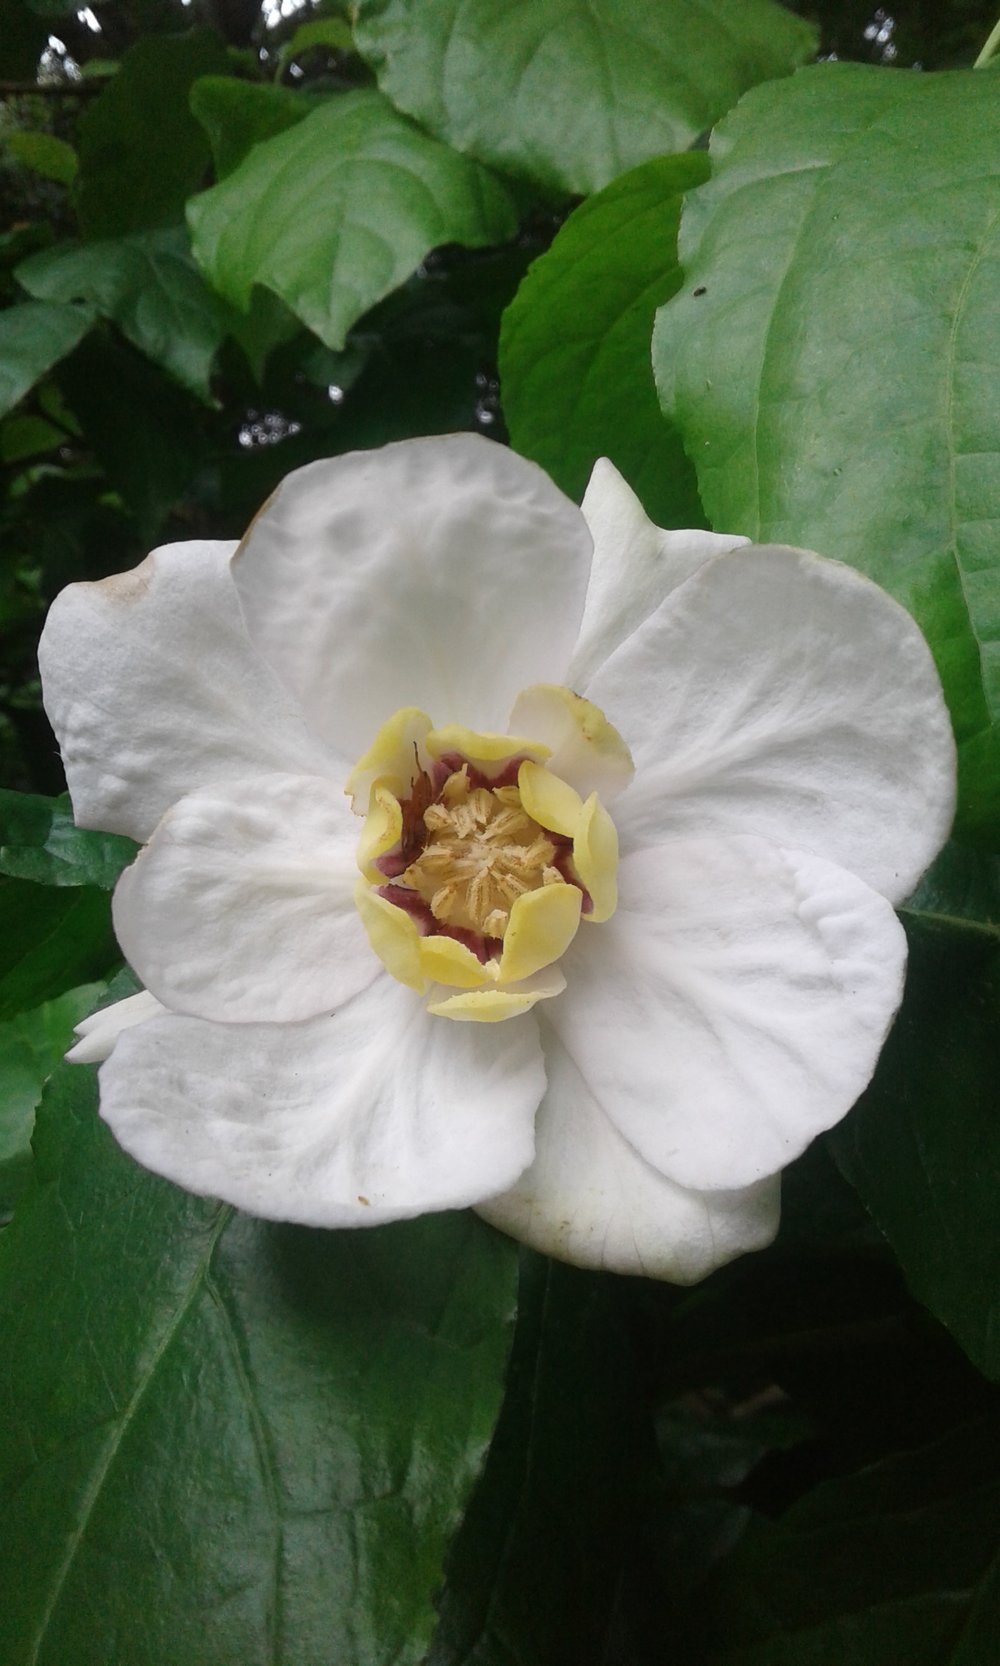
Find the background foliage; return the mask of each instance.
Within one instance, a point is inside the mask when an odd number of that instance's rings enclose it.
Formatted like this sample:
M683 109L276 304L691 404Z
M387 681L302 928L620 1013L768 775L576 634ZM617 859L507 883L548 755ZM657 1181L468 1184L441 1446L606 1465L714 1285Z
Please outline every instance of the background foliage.
M772 0L359 0L105 0L0 0L0 1220L4 1657L9 1666L389 1666L659 1666L989 1666L1000 1659L1000 1123L1000 244L997 68L970 68L995 20L991 0L908 0L892 15L864 0L779 5ZM961 803L955 838L902 911L912 949L906 1001L871 1086L853 1113L788 1172L779 1241L688 1291L584 1273L525 1254L473 1218L450 1215L354 1235L272 1227L188 1197L132 1165L96 1120L93 1072L57 1063L80 1016L131 987L110 930L109 890L133 851L127 840L75 831L39 695L34 649L48 600L67 582L132 566L155 541L237 536L281 475L316 456L457 428L508 439L579 499L595 456L611 455L655 519L805 544L866 570L916 614L937 657L961 747Z

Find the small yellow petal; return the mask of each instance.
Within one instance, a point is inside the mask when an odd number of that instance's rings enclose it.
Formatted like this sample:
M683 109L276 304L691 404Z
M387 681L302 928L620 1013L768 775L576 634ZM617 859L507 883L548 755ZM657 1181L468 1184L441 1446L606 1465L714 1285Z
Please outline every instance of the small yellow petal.
M419 940L420 965L427 978L442 984L463 989L476 989L495 985L497 968L484 965L465 944L441 935L430 935Z
M542 762L549 754L548 747L517 736L473 731L455 723L431 730L426 739L426 749L435 759L451 753L458 753L488 776L500 774L505 764L515 757L527 756Z
M402 813L398 800L382 781L377 781L371 790L368 810L357 849L357 860L360 870L371 883L376 885L384 883L384 877L375 865L376 859L391 849L400 839L402 832Z
M494 988L466 991L456 995L433 992L428 1004L428 1012L460 1021L499 1022L523 1014L540 1000L558 996L566 987L566 979L556 967L550 967L531 979L510 988Z
M511 726L537 735L550 747L549 766L553 773L569 782L585 796L595 790L606 800L610 800L626 787L634 775L634 764L628 747L620 734L596 705L568 688L558 685L536 684L522 691L515 702L511 715Z
M591 923L602 923L613 914L617 905L617 882L618 840L616 826L595 793L585 802L580 828L574 841L573 860L578 876L592 898L593 908L584 918Z
M375 780L381 780L399 800L409 797L418 762L426 762L421 756L425 751L426 738L432 728L431 719L417 708L401 708L380 727L371 746L353 768L344 789L352 798L352 808L359 814L364 814L371 788Z
M514 901L504 939L498 981L505 986L528 977L557 960L573 940L580 921L582 894L576 886L564 883L546 885L520 896Z
M374 890L361 879L355 890L355 902L373 950L392 975L404 984L424 994L427 982L420 961L420 935L412 918Z
M533 820L546 829L569 838L575 838L583 812L583 802L577 792L548 769L527 760L520 767L518 774L518 786L522 807Z

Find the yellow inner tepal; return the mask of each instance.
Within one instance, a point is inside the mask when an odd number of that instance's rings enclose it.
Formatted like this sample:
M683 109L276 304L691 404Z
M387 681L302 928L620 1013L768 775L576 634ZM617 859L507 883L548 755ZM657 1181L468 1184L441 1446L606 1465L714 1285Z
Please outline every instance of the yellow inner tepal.
M594 791L586 799L546 765L552 748L527 738L474 732L455 726L435 730L425 713L407 707L386 721L347 782L357 810L367 798L367 812L359 843L356 902L373 949L394 977L428 997L428 1011L455 1019L496 1022L561 993L566 983L556 964L571 943L582 921L605 921L616 907L617 839L613 822ZM577 756L590 741L582 734ZM630 770L627 750L616 736Z

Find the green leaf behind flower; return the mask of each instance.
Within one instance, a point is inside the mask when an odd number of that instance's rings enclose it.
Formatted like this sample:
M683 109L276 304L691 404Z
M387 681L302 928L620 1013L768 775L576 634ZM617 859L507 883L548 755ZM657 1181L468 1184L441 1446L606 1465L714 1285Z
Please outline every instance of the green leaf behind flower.
M960 741L961 823L980 834L1000 830L1000 220L996 201L1000 154L996 81L984 74L903 75L857 65L827 64L752 92L713 137L713 180L687 200L679 239L686 286L659 315L653 358L664 408L683 432L712 524L719 529L806 546L865 571L911 610L931 641Z
M141 38L127 50L113 79L89 105L79 123L79 169L74 196L82 230L88 238L107 238L161 226L181 218L185 199L199 185L210 161L208 141L187 105L188 90L199 77L227 72L228 60L220 38L205 30L179 35Z
M83 985L0 1024L0 1225L6 1221L26 1184L31 1168L30 1144L36 1111L46 1081L73 1040L73 1027L92 1010L103 987L101 983Z
M0 314L0 416L10 411L48 370L75 348L92 324L94 315L87 309L69 305L57 305L39 301L30 301L8 308Z
M634 0L606 0L598 7L581 0L531 0L530 4L497 6L494 0L364 0L354 31L358 46L376 70L380 85L397 106L461 151L561 194L597 191L621 173L657 155L685 149L754 83L787 73L813 54L817 38L812 26L767 0L657 0L657 4L637 5Z
M840 1167L855 1186L898 1257L913 1293L951 1330L979 1370L1000 1381L1000 1235L997 1230L997 1200L1000 1195L1000 1119L997 1115L997 1084L1000 1078L1000 933L995 926L956 927L950 919L915 913L907 918L910 956L905 1000L868 1091L848 1118L827 1136Z
M476 247L507 240L517 228L514 202L500 181L420 131L375 91L357 91L327 101L289 130L253 147L239 167L220 184L189 202L188 213L195 254L216 289L246 312L255 283L270 289L331 348L343 348L348 330L374 303L400 285L434 246L451 242Z
M171 228L80 245L63 245L32 256L17 267L15 277L29 293L41 301L83 301L118 325L133 345L205 401L210 398L209 380L215 356L230 326L229 311L206 284L192 258L187 237L182 227Z
M607 455L621 471L654 521L667 526L704 526L694 473L675 427L660 413L650 364L649 341L656 309L677 291L682 279L675 248L683 192L707 179L710 164L703 153L656 158L623 175L572 213L548 250L533 265L504 317L500 342L500 373L505 415L515 449L541 464L565 492L579 502L596 458Z
M833 1666L986 1666L995 1659L1000 1624L1000 1426L994 1417L962 1426L931 1446L890 1458L856 1474L821 1485L777 1521L757 1524L704 1599L717 1640L710 1666Z
M8 1357L8 1409L0 1427L0 1470L5 1498L3 1631L7 1666L56 1666L108 1659L109 1641L121 1666L334 1666L416 1666L426 1653L444 1550L479 1468L499 1409L515 1304L516 1254L512 1245L469 1215L445 1215L367 1232L321 1232L254 1221L211 1201L194 1198L135 1167L97 1117L93 1071L64 1065L53 1079L39 1114L33 1184L0 1242L0 1325L17 1344Z

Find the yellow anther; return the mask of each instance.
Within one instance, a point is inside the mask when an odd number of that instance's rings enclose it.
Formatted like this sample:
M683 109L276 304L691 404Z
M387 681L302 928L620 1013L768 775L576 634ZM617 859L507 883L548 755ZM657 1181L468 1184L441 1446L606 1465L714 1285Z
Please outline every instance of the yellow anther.
M440 923L492 937L504 937L512 907L518 897L554 882L548 875L565 884L552 863L557 849L541 827L522 809L516 788L500 792L484 787L469 788L467 775L459 789L426 811L424 821L432 838L418 857L404 872L400 882L418 892Z

